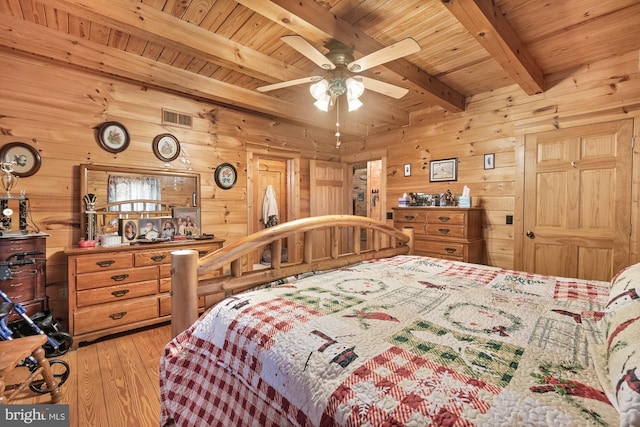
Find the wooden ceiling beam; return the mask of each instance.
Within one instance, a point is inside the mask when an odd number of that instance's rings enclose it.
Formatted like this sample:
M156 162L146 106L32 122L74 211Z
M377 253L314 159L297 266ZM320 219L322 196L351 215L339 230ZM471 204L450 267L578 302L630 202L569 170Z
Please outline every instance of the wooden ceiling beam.
M90 20L145 40L151 40L155 43L196 57L270 83L289 80L308 76L308 72L292 66L209 31L135 0L48 0L48 5L76 16ZM409 124L409 113L387 105L383 111L369 111L370 115L368 119L373 123L381 122L397 126L405 126Z
M524 44L492 0L441 0L446 7L502 67L517 84L529 95L544 92L544 75Z
M257 112L328 131L335 131L335 118L323 114L311 105L299 105L262 94L256 91L242 88L190 72L118 49L109 47L78 37L47 28L40 25L17 19L5 15L0 22L0 45L16 50L69 64L93 71L112 75L147 86L163 88L198 98ZM366 136L369 128L364 124L351 120L340 124L342 133L346 135Z
M346 44L355 46L355 51L365 55L386 47L363 32L334 14L313 0L236 0L241 4L275 22L304 37L329 39L333 38ZM382 66L397 74L423 91L423 95L431 102L453 112L465 111L465 97L455 90L411 63L405 59L398 59L387 63Z
M47 5L75 16L89 20L157 44L188 54L269 83L303 77L308 74L304 71L289 65L221 36L206 30L174 16L135 0L47 0Z

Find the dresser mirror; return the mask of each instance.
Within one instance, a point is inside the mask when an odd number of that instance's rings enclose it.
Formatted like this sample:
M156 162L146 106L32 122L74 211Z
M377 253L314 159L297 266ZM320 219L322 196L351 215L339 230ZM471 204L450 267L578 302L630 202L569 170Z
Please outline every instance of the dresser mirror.
M91 234L98 235L117 231L119 219L130 219L161 217L171 217L174 208L200 208L200 177L198 173L164 170L160 170L89 164L81 164L80 169L80 201L83 235L86 239L88 227L93 230Z

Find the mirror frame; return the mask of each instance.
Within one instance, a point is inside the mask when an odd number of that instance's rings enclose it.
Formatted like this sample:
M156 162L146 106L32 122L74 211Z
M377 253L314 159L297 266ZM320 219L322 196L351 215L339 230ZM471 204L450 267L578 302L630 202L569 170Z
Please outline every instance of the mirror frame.
M88 180L88 174L93 171L117 174L138 174L142 176L179 177L186 178L191 178L195 179L195 184L196 190L195 195L192 199L192 205L183 207L188 207L201 208L201 189L200 174L195 172L183 171L177 171L161 169L137 168L95 164L79 164L80 178L80 192L79 196L81 220L81 229L80 227L81 236L84 236L86 224L85 206L84 197L88 192L87 186ZM99 206L106 203L100 203ZM105 186L108 184L105 181Z

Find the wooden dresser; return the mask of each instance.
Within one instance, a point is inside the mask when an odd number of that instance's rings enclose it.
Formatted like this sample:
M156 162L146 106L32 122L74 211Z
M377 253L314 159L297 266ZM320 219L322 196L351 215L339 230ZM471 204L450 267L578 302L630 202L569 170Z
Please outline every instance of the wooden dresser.
M49 234L39 233L32 233L23 235L8 235L0 237L0 260L14 262L22 260L28 261L32 260L36 262L11 267L11 278L7 280L0 280L0 289L7 294L12 301L23 305L26 310L27 315L31 316L36 313L47 309L47 303L45 291L46 275L46 238ZM19 316L14 312L9 316L9 321L20 320Z
M394 227L399 229L410 228L414 229L414 239L413 246L415 254L474 263L484 263L484 244L482 228L482 208L434 207L409 207L405 208L393 207Z
M65 250L68 260L69 306L69 333L74 336L74 347L84 341L90 341L108 335L163 322L170 320L171 310L171 252L181 249L193 249L198 251L200 256L206 255L222 247L223 239L193 240L181 242L142 244L127 246L86 248L72 247Z

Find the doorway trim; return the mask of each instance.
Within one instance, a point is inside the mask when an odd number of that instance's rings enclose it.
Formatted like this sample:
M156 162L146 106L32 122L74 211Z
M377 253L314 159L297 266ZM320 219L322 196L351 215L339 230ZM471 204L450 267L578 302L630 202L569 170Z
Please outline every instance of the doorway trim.
M253 203L255 190L254 185L256 175L255 164L254 160L257 155L263 157L268 157L281 160L286 160L287 164L286 189L287 187L287 207L286 218L290 221L300 218L300 154L292 151L282 150L247 143L247 227L247 236L260 230L254 230L254 218L258 215L256 206ZM289 262L295 262L298 258L298 245L295 240L301 240L290 236L287 240L286 246L289 248ZM249 262L251 266L258 262L259 256L258 254L249 255Z
M374 218L384 222L386 219L386 213L388 209L387 202L387 176L386 172L387 168L387 150L385 147L384 149L372 150L371 151L358 153L341 156L340 162L348 164L350 170L354 164L371 161L380 160L382 173L380 179L379 199L382 204L383 202L383 207L380 212L380 218Z

